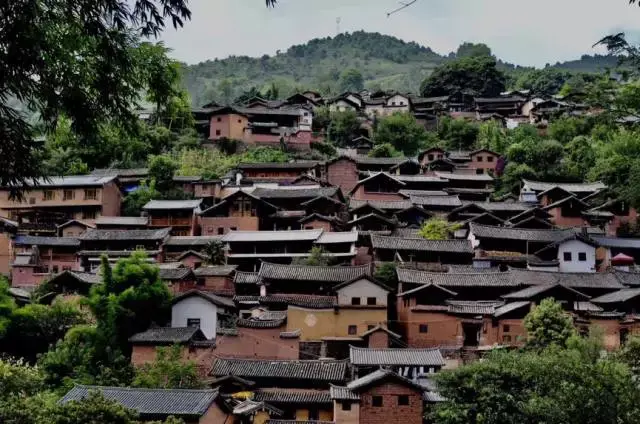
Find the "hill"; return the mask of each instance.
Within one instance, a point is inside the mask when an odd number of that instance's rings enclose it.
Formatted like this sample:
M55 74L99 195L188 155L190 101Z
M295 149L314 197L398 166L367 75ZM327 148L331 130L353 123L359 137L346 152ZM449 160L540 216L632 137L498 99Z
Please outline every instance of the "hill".
M398 90L417 93L421 82L435 66L455 56L453 53L447 56L439 55L429 48L413 42L407 42L388 35L359 31L325 38L314 39L305 44L292 46L285 52L279 52L274 56L265 55L259 58L243 56L233 56L226 59L209 60L195 65L185 66L183 75L186 86L192 97L194 105L201 105L212 100L224 103L230 102L243 92L253 87L265 91L274 84L281 98L302 89L314 89L327 93L339 92L338 82L341 71L350 68L358 69L363 74L366 89ZM578 60L552 65L564 70L586 72L592 72L615 65L616 58L608 56L585 56ZM500 66L507 70L524 69L501 61Z

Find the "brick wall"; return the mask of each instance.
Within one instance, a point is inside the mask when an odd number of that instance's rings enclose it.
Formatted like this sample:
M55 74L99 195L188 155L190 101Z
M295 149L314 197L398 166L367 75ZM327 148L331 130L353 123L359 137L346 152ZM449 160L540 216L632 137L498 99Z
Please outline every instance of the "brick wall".
M360 424L360 406L358 402L346 401L334 401L334 419L335 423L340 424ZM344 410L343 405L345 402L350 406L348 410Z
M10 265L12 261L11 252L11 238L9 233L2 232L4 233L0 233L0 274L5 275L10 274L11 269Z
M368 424L422 424L423 420L423 407L422 394L418 390L394 383L387 383L372 388L368 391L362 393L360 403L360 422ZM372 400L373 396L382 396L383 402L383 407L376 407L372 406ZM409 397L409 405L404 406L398 405L398 396L405 395Z
M259 217L199 217L201 230L203 236L219 235L218 229L222 227L224 234L229 232L231 228L235 228L239 231L259 231Z
M227 423L231 424L234 422L234 418L229 416L228 414L221 410L221 409L216 402L213 402L208 409L204 415L200 417L198 424L214 424Z
M585 222L582 217L566 217L562 216L562 211L560 207L556 207L547 211L553 216L549 220L557 226L562 228L571 227L578 227L582 226Z
M278 359L298 359L299 352L298 343L298 339L284 339L280 338L280 333L286 329L282 328L270 329L261 329L239 328L237 336L218 336L216 339L216 346L214 350L214 354L220 356L231 356L245 358Z
M174 293L183 293L194 289L208 291L219 295L232 296L235 294L235 287L233 283L233 279L229 277L219 276L211 276L207 277L200 277L199 280L204 282L204 284L192 282L188 283L174 284Z
M408 311L404 317L398 319L409 322L404 324L406 331L408 346L414 348L429 347L433 347L441 345L448 346L457 345L462 343L462 331L457 317L441 312L424 312ZM420 324L427 325L427 332L420 332Z
M389 348L389 334L383 331L377 331L369 335L368 340L368 348Z
M348 193L357 183L359 179L356 163L354 161L343 158L335 161L327 165L327 172L326 176L329 183L335 186L339 186L344 193Z
M313 220L311 221L305 222L303 225L303 229L322 229L326 232L330 232L333 230L332 227L331 223L330 223L326 221L317 220Z
M102 192L102 210L101 212L102 216L120 216L122 196L119 188L114 181L108 183L103 187Z
M196 255L191 254L181 259L180 261L183 265L192 269L194 269L202 265L203 261L203 259L202 259Z

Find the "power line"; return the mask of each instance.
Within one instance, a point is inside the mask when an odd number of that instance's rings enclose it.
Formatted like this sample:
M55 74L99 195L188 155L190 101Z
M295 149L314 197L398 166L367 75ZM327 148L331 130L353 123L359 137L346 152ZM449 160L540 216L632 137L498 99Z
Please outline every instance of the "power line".
M396 13L409 7L418 1L416 0L411 0L407 2L402 1L400 2L401 6L394 10L391 10L393 11L387 13L387 17L390 17L391 15Z

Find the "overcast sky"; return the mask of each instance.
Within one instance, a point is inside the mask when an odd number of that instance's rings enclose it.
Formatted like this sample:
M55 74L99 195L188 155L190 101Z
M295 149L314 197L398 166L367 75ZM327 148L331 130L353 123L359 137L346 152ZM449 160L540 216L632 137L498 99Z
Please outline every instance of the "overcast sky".
M162 38L173 50L173 56L182 61L192 63L235 55L259 56L286 49L293 44L301 44L313 38L336 35L336 18L341 17L340 31L366 30L389 34L408 41L415 41L443 54L455 50L462 41L486 42L499 58L515 64L542 66L546 63L574 59L583 54L596 52L591 46L606 34L623 31L638 34L640 29L640 7L628 5L628 0L419 0L412 6L387 18L386 13L399 5L397 0L280 0L276 9L266 9L264 0L189 0L194 19L179 30L167 29Z

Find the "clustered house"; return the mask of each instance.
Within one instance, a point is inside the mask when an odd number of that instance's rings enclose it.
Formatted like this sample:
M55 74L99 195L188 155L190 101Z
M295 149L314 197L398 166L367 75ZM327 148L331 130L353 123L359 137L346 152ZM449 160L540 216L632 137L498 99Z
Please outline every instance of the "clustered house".
M94 390L138 412L143 420L158 420L173 415L191 423L420 423L433 404L443 401L433 375L477 358L489 350L522 346L527 336L523 319L546 298L558 300L581 334L601 327L606 349L615 350L640 329L637 313L640 303L640 239L620 237L624 228L637 223L637 211L599 182L571 183L522 180L520 193L495 198L495 179L505 165L502 156L489 150L459 151L430 148L413 157L377 158L367 156L372 143L363 133L331 160L241 164L223 178L212 180L191 176L174 179L188 200L151 199L138 216L121 216L122 196L139 186L149 170L97 170L86 176L54 177L23 187L24 195L19 201L10 195L17 187L0 187L0 272L10 278L12 293L23 304L44 281L55 292L85 295L102 280L99 268L103 257L112 263L141 251L155 265L173 296L170 319L130 337L133 366L140 366L156 359L158 347L179 345L184 359L194 361L208 388L201 390L152 390L116 387L74 386L62 402L83 398ZM292 149L309 149L314 106L324 104L334 110L353 110L372 117L406 109L428 122L433 114L468 114L469 119L507 120L523 110L537 123L551 109L570 105L530 104L526 94L514 93L493 99L475 99L460 95L424 99L400 94L368 96L350 93L324 100L310 91L279 102L253 98L242 106L208 107L200 111L212 142L236 139L255 145L285 144ZM433 217L453 224L447 240L428 240L420 235L420 226Z

